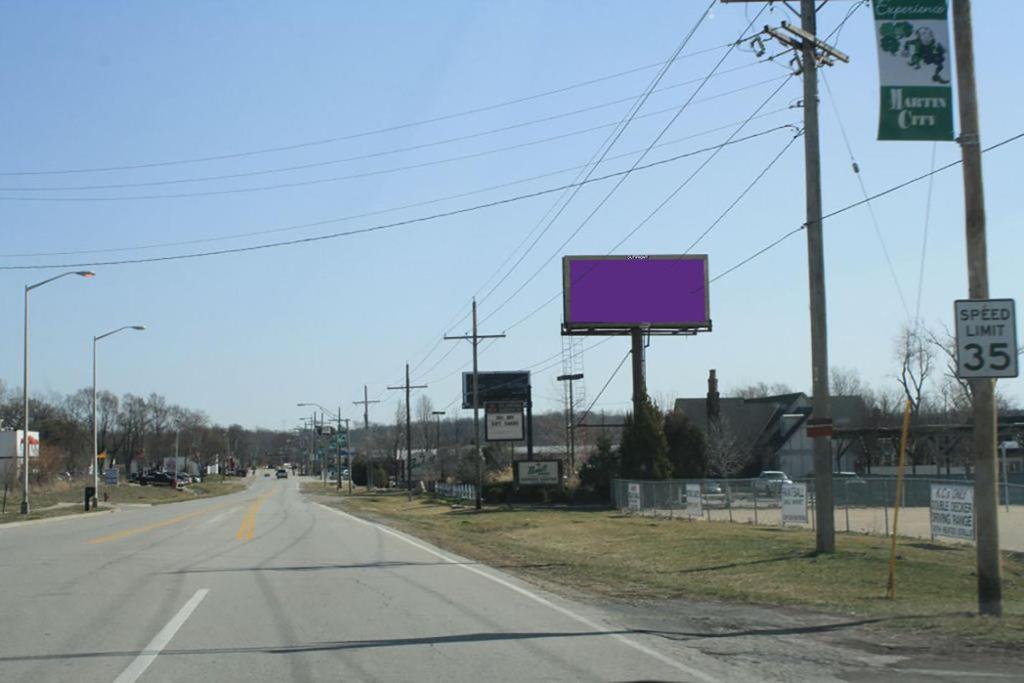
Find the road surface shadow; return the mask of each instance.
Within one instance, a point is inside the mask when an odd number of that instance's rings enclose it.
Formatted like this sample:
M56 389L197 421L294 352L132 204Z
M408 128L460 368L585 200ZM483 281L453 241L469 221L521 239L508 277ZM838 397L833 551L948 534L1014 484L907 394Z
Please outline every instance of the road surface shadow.
M420 562L400 561L379 561L375 562L346 564L327 564L292 566L241 567L186 569L160 573L166 575L247 572L304 572L319 571L365 569L405 567L459 565L474 565L480 563L474 562L457 562L435 561Z
M119 650L48 654L0 656L0 663L110 658L115 657L135 657L141 654L158 654L162 656L191 656L241 654L294 654L416 646L455 645L465 643L572 638L601 637L615 635L647 635L678 641L743 637L773 637L828 632L884 621L888 618L875 618L802 627L762 629L749 629L712 633L642 629L625 629L567 632L518 632L472 633L451 635L385 639L326 641L288 645L278 645L168 649L161 651L137 650Z

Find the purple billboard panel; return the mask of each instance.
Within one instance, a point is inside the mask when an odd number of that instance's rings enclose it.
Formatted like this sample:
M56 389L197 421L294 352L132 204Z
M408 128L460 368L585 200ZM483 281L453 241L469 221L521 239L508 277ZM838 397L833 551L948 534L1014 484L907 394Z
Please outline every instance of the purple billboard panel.
M640 326L665 329L689 330L710 327L707 255L649 255L645 256L567 256L563 258L563 281L564 325L567 330L612 328L617 329Z

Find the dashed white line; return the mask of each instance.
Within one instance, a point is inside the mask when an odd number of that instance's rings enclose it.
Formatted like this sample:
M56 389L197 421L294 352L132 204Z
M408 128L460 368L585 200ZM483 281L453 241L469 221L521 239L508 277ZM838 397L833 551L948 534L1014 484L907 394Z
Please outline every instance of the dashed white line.
M115 679L114 683L134 683L147 669L166 646L208 593L210 589L199 589L169 622L154 637L146 647L120 675Z

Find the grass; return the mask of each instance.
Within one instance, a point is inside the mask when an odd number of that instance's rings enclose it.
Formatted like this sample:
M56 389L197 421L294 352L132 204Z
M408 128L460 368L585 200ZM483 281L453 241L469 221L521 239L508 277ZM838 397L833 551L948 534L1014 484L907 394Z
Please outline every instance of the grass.
M188 490L180 491L164 486L142 486L123 482L117 486L106 486L101 483L99 495L101 508L118 504L163 504L224 495L242 490L246 480L226 478L222 483L217 477L211 477L207 481L189 486ZM20 488L8 491L6 510L0 517L0 524L5 523L67 515L83 512L84 486L91 485L90 481L56 482L30 488L30 514L24 517L19 513L21 497ZM108 500L104 502L102 498L104 492L108 493Z
M341 495L318 486L304 489L353 513L377 519L466 557L510 570L551 588L614 598L686 598L754 604L797 606L880 619L895 628L951 634L994 644L1024 644L1024 556L1007 554L1004 565L1004 619L973 617L977 607L974 547L944 546L906 539L898 542L896 600L885 600L889 541L884 537L839 534L835 555L814 556L814 537L811 531L626 516L613 511L583 511L567 509L486 509L482 512L442 504L422 497L409 501L405 495Z

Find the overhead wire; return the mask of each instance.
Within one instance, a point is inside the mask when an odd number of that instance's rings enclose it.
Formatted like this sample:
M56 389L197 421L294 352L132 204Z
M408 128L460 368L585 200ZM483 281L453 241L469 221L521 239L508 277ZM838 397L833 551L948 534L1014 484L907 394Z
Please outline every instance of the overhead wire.
M513 203L562 191L566 188L609 180L632 172L654 168L699 154L710 152L722 145L738 144L771 133L786 126L764 130L743 138L677 155L631 168L591 177L577 183L571 183L441 212L361 228L287 240L215 250L141 258L83 262L76 264L61 263L57 264L25 264L0 266L0 270L33 270L79 266L106 266L166 262L249 252L328 240L381 231L437 220ZM339 221L332 219L303 225L309 227Z
M518 287L495 308L490 310L483 320L485 322L501 310L533 281L552 259L556 257L567 244L581 231L622 185L632 172L675 123L708 81L721 66L746 34L764 11L766 4L748 24L741 34L741 38L736 41L718 61L679 109L654 138L648 147L633 164L629 171L620 177L605 195L570 234L542 264ZM701 20L714 5L714 1L705 12Z
M204 176L145 181L81 185L41 186L0 186L0 192L74 192L94 190L125 189L176 185L238 179L300 171L416 151L498 134L589 112L632 101L640 95L634 95L602 103L473 133L396 148L340 158L274 168ZM617 125L616 121L573 130L553 136L423 163L435 164L468 159L547 143ZM705 103L771 82L772 79L766 79L700 99L697 103ZM653 90L651 94L664 92L697 82L701 79L692 79ZM738 66L722 72L718 76L755 66L773 59L775 55L755 62ZM636 118L647 118L675 110L674 106L653 111ZM378 171L387 172L417 168L422 166L416 164ZM338 176L343 179L363 176Z
M586 164L556 170L507 182L434 198L320 221L267 229L194 239L132 245L132 246L40 252L12 253L0 254L0 258L16 258L111 253L203 244L292 231L375 216L430 205L536 181L585 168ZM737 122L733 122L669 140L658 145L657 148L669 147L694 138L710 134L730 127ZM621 159L640 153L641 148L606 157L605 162ZM765 113L755 118L765 118L788 110L790 107L782 107Z
M932 203L932 194L934 182L934 176L929 176L929 180L926 195L921 252L917 286L917 291L915 307L915 319L918 325L922 324L920 315L922 299L925 268L930 219ZM933 142L931 152L930 168L934 171L936 160L937 143Z
M666 62L657 62L578 82L530 95L515 98L434 117L343 135L284 145L272 146L239 152L180 159L86 168L0 171L0 176L32 176L65 175L134 170L220 161L301 149L368 137L459 118L527 102L663 66ZM730 47L726 44L698 50L677 56L676 60L699 56Z

